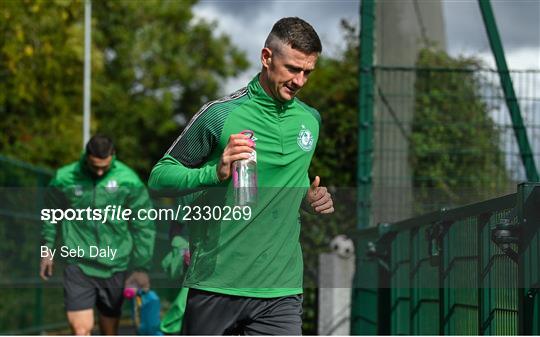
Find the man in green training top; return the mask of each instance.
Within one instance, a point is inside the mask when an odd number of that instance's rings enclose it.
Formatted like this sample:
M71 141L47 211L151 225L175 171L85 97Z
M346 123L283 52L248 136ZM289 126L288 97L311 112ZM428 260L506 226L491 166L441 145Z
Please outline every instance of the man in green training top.
M319 113L295 97L299 90L305 85L322 49L320 39L311 25L299 18L284 18L275 23L261 52L262 69L246 87L226 97L208 103L198 112L152 171L149 184L151 188L184 191L203 190L196 204L202 207L210 202L224 200L224 204L230 204L231 166L234 161L248 158L253 150L257 151L258 200L250 218L237 221L228 221L222 218L189 222L191 261L184 284L189 290L182 330L182 334L254 334L301 335L303 268L302 253L299 240L300 231L299 212L301 205L316 213L330 213L334 211L332 199L326 188L319 186L320 180L317 176L310 185L308 170L318 138L321 120ZM242 134L242 130L253 130L254 139ZM214 186L222 187L226 192L210 188Z
M149 288L148 270L152 259L155 235L155 229L153 221L137 219L136 214L140 209L148 209L152 207L148 194L143 184L134 171L115 158L115 150L112 141L107 137L98 135L91 138L86 146L86 150L80 160L59 169L50 184L46 201L47 208L57 210L82 210L89 209L102 211L102 219L95 218L94 212L81 213L92 218L73 218L56 221L45 218L42 229L43 242L40 275L45 281L52 275L54 259L59 256L68 257L63 280L65 306L69 323L74 334L79 335L89 335L94 325L94 306L98 308L101 334L112 335L117 333L123 298L123 291L125 284L145 289ZM109 213L105 218L105 210L113 207L131 210L133 215L127 221ZM130 275L125 275L129 267L134 271ZM62 237L62 242L56 245L57 237ZM65 255L71 250L73 254Z

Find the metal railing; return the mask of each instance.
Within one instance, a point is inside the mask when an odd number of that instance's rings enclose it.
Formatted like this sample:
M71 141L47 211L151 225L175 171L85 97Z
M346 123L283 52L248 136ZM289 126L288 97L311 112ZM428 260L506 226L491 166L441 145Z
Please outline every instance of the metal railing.
M351 333L356 335L383 334L402 334L417 335L426 334L457 335L461 334L492 335L540 334L540 295L538 291L540 283L540 183L525 183L518 185L517 193L449 210L441 210L403 221L387 224L380 224L374 228L359 231L356 238L357 252L357 272L354 280Z

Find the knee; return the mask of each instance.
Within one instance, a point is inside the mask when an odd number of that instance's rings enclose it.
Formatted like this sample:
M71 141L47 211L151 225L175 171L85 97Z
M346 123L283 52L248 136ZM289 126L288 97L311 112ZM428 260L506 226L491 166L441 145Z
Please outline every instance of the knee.
M77 324L76 326L75 324L72 328L74 335L83 336L87 336L91 334L91 331L92 327L87 325Z

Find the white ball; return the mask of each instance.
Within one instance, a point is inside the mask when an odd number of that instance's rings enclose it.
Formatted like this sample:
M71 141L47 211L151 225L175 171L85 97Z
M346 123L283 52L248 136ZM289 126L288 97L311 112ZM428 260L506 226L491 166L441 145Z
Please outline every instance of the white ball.
M343 258L348 258L353 256L354 254L354 244L352 240L345 235L339 235L332 239L332 240L330 244L331 249L339 256Z

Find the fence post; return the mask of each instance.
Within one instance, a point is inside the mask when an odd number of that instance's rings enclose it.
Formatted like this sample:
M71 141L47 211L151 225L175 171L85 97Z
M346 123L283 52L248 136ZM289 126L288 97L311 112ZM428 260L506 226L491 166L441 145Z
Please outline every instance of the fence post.
M503 46L499 34L491 6L490 0L478 0L480 8L491 47L496 63L500 79L502 89L511 118L514 131L527 177L527 181L532 181L539 182L539 177L534 158L523 121L518 101L514 89L506 61Z
M373 61L374 41L375 0L363 0L361 6L360 58L359 71L359 114L358 137L358 166L357 181L358 191L357 228L364 228L370 226L371 200L372 178L373 150L373 123L374 119L373 115L374 97Z
M519 335L540 335L540 295L539 291L540 285L540 275L539 275L540 263L540 184L536 183L523 183L518 186L518 198L517 202L518 220L520 230L518 280L519 292L519 309L518 313L519 321Z

